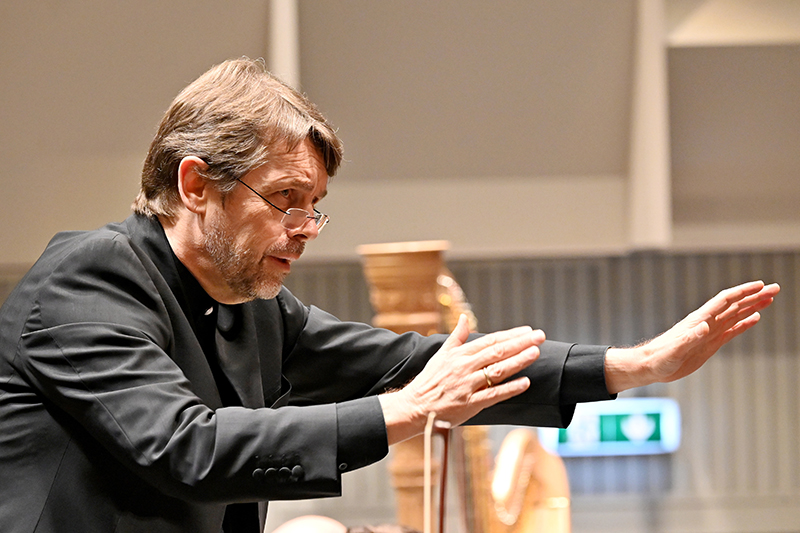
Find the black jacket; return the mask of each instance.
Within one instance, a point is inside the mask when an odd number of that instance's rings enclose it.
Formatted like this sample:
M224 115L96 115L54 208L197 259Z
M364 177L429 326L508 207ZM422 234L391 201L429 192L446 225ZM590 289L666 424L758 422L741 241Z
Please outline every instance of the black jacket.
M317 308L305 306L284 288L276 298L227 307L214 303L176 259L157 220L136 216L92 232L70 232L57 235L0 310L0 532L219 532L227 503L339 495L341 473L375 462L387 453L385 427L376 394L408 382L437 350L445 336L398 335L362 324L342 322ZM481 413L476 422L563 426L569 422L575 401L607 399L602 374L603 348L546 342L539 360L527 369L533 385L526 394Z

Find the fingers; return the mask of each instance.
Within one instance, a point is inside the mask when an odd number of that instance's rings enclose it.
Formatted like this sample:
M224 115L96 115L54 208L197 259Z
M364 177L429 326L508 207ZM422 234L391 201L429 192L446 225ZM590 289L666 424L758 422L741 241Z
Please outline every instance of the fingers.
M482 409L484 409L502 401L506 400L518 395L527 390L530 385L530 380L526 377L521 377L516 379L476 391L472 397L472 401Z
M760 320L761 314L756 312L746 318L738 322L733 326L727 329L722 336L722 344L726 343L737 336L746 331L756 324Z
M474 370L469 379L474 391L478 392L485 389L492 389L505 382L510 377L516 374L534 362L539 356L539 344L544 341L544 333L538 330L530 330L530 328L515 328L516 335L507 338L506 332L500 336L502 340L492 343L490 339L478 344L480 350L470 355L465 363ZM487 397L496 398L507 398L519 393L526 389L528 385L523 382L519 382L489 393Z
M529 326L522 326L496 332L485 335L464 345L464 355L475 355L493 347L500 349L507 347L511 343L522 341L539 344L545 340L544 333L539 330L534 330Z
M694 313L690 314L683 323L689 327L679 343L683 359L676 377L683 377L686 367L690 367L689 373L700 366L723 345L754 326L761 318L760 311L772 304L774 298L781 289L777 284L765 285L760 280L736 286L722 291Z
M732 307L716 317L716 321L726 329L738 323L748 317L762 310L772 304L774 298L770 297L762 297L754 300L751 296L747 302L743 301L737 305L732 306Z
M762 281L753 281L723 290L705 304L699 311L705 311L711 316L723 315L727 312L734 313L740 309L745 309L754 305L758 305L765 302L771 302L772 298L778 294L780 288L778 284L765 285Z
M761 310L771 304L775 296L779 293L780 289L779 284L771 284L764 287L758 292L741 299L738 303L739 308L757 307Z
M697 318L707 323L710 329L705 333L725 338L723 343L748 329L758 322L758 318L748 320L760 311L772 304L774 297L781 290L777 284L765 285L761 281L748 283L722 291L698 310Z
M469 349L465 354L467 368L472 370L471 380L475 388L489 388L504 381L521 370L534 362L539 356L539 346L545 339L544 333L539 330L532 330L526 327L506 331L479 339L464 346Z
M528 326L522 326L485 335L468 343L463 345L463 355L474 357L476 365L485 366L519 352L531 346L538 345L545 341L545 334L540 330L534 330Z
M729 288L721 291L700 308L698 311L712 317L716 317L733 306L737 306L745 299L760 292L764 287L763 281L753 281Z
M761 281L753 281L723 290L696 311L687 317L687 321L699 323L707 321L712 331L721 332L737 324L742 320L755 313L765 308L771 304L775 295L781 290L777 284L766 285Z
M538 347L546 338L542 330L534 330L528 326L523 326L488 334L468 342L468 321L466 315L461 315L453 331L444 344L442 349L454 352L455 364L464 364L466 372L471 373L469 381L474 390L491 387L502 382L535 361L539 354Z
M532 346L509 357L493 363L483 366L477 366L471 377L471 381L475 390L494 387L502 383L510 377L516 374L534 362L539 357L539 351L538 346Z
M395 394L384 395L384 416L393 416L395 403L401 406L399 412L410 412L411 415L400 416L399 426L407 429L400 431L392 431L392 438L406 438L416 433L423 418L417 415L435 412L442 419L456 425L468 419L484 408L519 394L529 388L530 380L526 377L505 381L535 361L539 354L538 346L546 339L543 332L526 327L519 327L486 335L468 342L469 325L465 317L460 317L452 332L440 349L428 362L420 373L405 387Z
M497 389L498 385L503 384L503 387L488 394L490 398L510 397L525 390L529 386L522 381L509 385L503 382L535 361L539 355L538 346L546 339L542 330L534 330L528 326L522 326L485 335L467 343L468 320L462 315L453 331L445 344L454 354L450 364L462 366L472 393L486 389Z

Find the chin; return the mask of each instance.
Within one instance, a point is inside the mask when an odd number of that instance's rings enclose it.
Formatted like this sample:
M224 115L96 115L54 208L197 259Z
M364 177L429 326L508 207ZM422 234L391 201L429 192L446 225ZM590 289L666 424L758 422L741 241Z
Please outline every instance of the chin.
M275 298L279 293L283 286L283 281L286 276L270 276L266 279L261 279L253 282L250 286L250 290L248 291L252 297L251 299L262 299L267 300Z
M259 299L269 300L275 298L279 293L282 287L282 284L276 287L272 287L259 290L257 294L256 298Z

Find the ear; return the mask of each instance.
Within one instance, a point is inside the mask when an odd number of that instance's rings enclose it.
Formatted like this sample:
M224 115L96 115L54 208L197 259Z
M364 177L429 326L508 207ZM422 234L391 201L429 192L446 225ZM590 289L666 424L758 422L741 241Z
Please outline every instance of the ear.
M202 159L195 156L187 156L181 160L178 167L177 186L180 197L185 207L190 211L194 213L204 213L206 204L212 187L201 173L209 167Z

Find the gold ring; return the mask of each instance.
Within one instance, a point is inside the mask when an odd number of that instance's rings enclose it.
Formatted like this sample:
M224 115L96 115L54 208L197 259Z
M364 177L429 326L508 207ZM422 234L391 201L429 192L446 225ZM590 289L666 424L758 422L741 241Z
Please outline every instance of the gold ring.
M487 387L490 388L493 386L493 383L489 376L487 372L487 367L483 367L482 369L485 379L486 379Z

